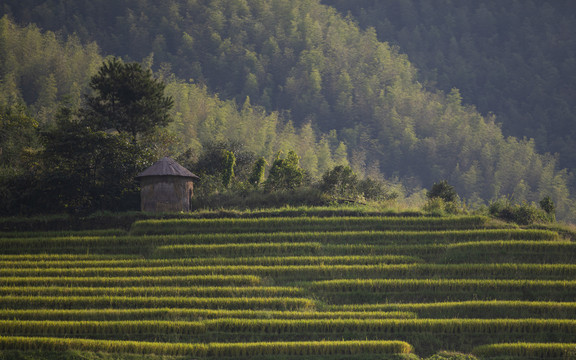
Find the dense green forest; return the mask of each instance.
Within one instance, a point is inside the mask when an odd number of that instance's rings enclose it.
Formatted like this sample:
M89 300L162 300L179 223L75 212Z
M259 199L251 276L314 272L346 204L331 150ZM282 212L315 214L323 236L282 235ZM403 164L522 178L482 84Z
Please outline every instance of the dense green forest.
M197 0L173 0L162 2L121 0L112 5L104 1L17 1L7 0L0 9L5 16L0 25L0 99L7 119L26 118L32 127L55 126L59 107L64 103L73 109L83 105L82 94L89 91L88 83L106 55L120 56L126 61L139 61L166 84L166 93L173 97L172 124L148 139L149 151L175 156L192 164L202 159L200 154L215 143L240 143L243 150L272 162L277 151L295 150L311 178L316 179L335 165L349 163L358 175L400 180L410 192L446 178L469 203L479 204L508 195L515 201L537 201L548 195L556 202L559 216L570 219L574 206L569 187L570 173L559 169L556 156L538 154L536 142L505 136L492 115L483 116L472 106L464 105L459 91L454 89L445 93L425 87L418 81L416 69L399 48L380 41L375 29L361 30L353 19L343 17L333 8L320 4L319 0ZM2 167L9 167L17 159L28 168L43 143L31 135L25 147L23 141L13 143L12 155L2 151ZM17 104L26 104L27 110L15 111Z
M574 100L576 93L576 10L575 2L568 0L512 0L502 1L398 0L384 1L362 0L322 0L325 4L333 6L343 13L353 15L362 27L375 27L379 39L399 46L419 71L419 79L433 87L449 91L454 87L460 90L465 103L474 104L482 114L494 113L505 134L536 139L537 150L560 154L561 167L576 168L576 104Z
M207 90L206 86L178 80L174 75L161 71L156 75L165 85L164 93L175 101L170 113L172 121L167 129L158 128L140 139L142 154L140 167L119 175L113 167L127 167L130 161L123 161L120 157L131 158L126 147L118 147L114 137L107 134L85 134L82 124L67 123L61 119L84 103L84 96L92 93L88 85L91 76L96 73L104 60L95 44L82 46L74 36L64 41L51 32L42 33L34 24L22 29L4 17L0 22L0 42L3 52L11 55L3 59L1 68L5 80L0 85L1 146L0 159L2 174L2 212L6 213L20 202L22 211L30 211L30 207L38 205L43 209L63 210L69 204L54 202L52 196L56 193L66 193L67 202L72 198L85 203L80 194L71 194L69 189L93 187L91 198L112 191L118 199L128 187L133 193L133 176L152 161L166 155L177 157L209 181L220 169L220 165L204 164L208 160L219 161L209 151L227 147L239 156L237 175L241 176L258 156L271 160L279 152L297 148L300 164L312 178L318 178L321 174L335 166L348 164L346 147L333 133L319 137L310 122L297 127L277 112L266 112L261 106L252 106L248 98L239 107L234 100L222 100ZM107 203L93 206L119 210L137 207L137 197L130 196L131 201L120 206ZM93 173L98 165L105 174L99 177ZM117 148L106 152L98 142ZM92 168L83 181L81 173L87 167ZM101 184L96 185L87 177L95 177L101 180ZM71 131L82 135L69 137ZM195 168L196 163L203 161L200 168ZM39 200L37 191L43 193ZM202 160L203 151L207 152Z

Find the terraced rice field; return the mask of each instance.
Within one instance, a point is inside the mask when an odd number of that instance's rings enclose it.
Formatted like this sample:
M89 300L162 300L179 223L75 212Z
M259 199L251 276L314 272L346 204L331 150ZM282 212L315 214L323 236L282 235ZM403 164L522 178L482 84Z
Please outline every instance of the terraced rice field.
M567 359L576 357L576 243L561 238L557 233L543 230L487 229L485 217L364 217L312 217L192 220L159 220L135 222L129 232L115 231L56 233L16 233L0 235L0 350L76 350L117 353L154 354L183 359L278 359L351 359L424 358L440 351L471 353L480 358L526 358Z

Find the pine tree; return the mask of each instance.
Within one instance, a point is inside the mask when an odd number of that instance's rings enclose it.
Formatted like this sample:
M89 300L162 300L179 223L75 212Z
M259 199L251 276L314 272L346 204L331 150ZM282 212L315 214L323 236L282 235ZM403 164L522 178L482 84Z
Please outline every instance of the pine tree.
M87 97L87 107L85 115L96 123L97 127L104 130L112 128L122 133L128 133L135 143L138 134L149 131L156 126L166 126L171 120L169 112L173 105L172 98L164 96L165 84L153 78L151 71L145 70L137 63L130 63L126 64L116 58L114 58L105 62L97 73L90 81L90 87L97 93Z

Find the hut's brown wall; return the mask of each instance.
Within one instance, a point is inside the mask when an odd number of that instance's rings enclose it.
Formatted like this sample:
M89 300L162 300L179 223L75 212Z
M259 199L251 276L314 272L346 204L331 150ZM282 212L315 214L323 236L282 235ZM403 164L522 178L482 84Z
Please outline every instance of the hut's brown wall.
M177 212L190 210L190 200L193 195L193 183L191 179L177 176L149 176L141 179L141 210L147 212Z

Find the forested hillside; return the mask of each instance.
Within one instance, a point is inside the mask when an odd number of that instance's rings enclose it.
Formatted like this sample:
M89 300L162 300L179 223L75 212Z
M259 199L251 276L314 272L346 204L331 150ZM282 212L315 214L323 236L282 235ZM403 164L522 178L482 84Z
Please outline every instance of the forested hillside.
M460 88L465 103L476 105L481 114L495 113L505 134L536 139L537 148L542 152L560 153L560 163L563 167L576 168L576 104L574 100L576 93L576 7L572 0L512 0L508 1L488 0L479 1L413 0L374 1L370 0L322 0L326 4L336 7L344 14L352 14L362 27L375 27L380 40L397 44L419 70L419 78L431 86L448 91L453 87Z
M105 1L26 1L6 0L0 10L21 26L34 22L43 30L57 31L58 36L47 32L46 38L58 38L61 44L79 42L69 37L73 34L84 44L99 44L102 55L114 55L141 62L167 83L167 92L175 98L173 131L179 133L180 141L170 151L181 152L188 148L198 152L209 141L240 140L257 155L270 157L276 150L297 150L310 174L317 177L333 164L346 162L343 152L347 149L348 161L358 173L400 178L413 186L427 187L437 180L448 179L463 197L476 204L503 196L512 196L515 201L537 201L548 194L557 202L559 215L569 217L573 204L568 187L569 173L558 169L556 157L538 154L534 141L506 138L491 116L483 117L472 107L463 105L459 91L453 90L447 94L425 89L417 80L416 71L401 50L379 41L375 30L361 31L354 21L344 18L331 8L320 4L319 0L278 0L192 1L172 0L163 2L122 0L111 4ZM39 118L39 98L79 100L64 85L48 86L55 95L46 96L46 83L39 74L57 84L78 75L61 74L46 66L32 76L26 57L10 62L5 55L0 55L2 80L10 73L20 94L6 99L4 105L12 105L15 99L22 98L42 122L51 120ZM11 22L3 19L2 54L24 53L35 56L43 47L29 47L28 41L7 41L14 36L5 32ZM72 80L81 88L86 86L81 80ZM90 77L88 68L81 76Z
M93 170L86 176L76 173L78 169L56 160L62 172L56 175L47 158L74 158L84 168L94 167L93 163L105 161L111 163L104 168L116 165L110 158L104 159L102 154L86 154L95 151L86 144L90 141L80 136L76 139L83 144L82 149L76 149L70 138L62 138L69 129L61 126L62 108L76 109L84 103L84 94L92 93L87 83L104 61L96 44L81 45L75 36L64 41L52 32L41 32L36 26L18 27L6 17L0 19L0 51L7 56L0 57L0 71L3 75L0 84L0 187L0 212L7 212L13 202L19 202L23 211L33 206L63 210L51 197L63 192L69 193L71 188L88 186L93 180L81 178L94 178ZM333 134L320 137L309 122L297 127L277 112L267 112L261 107L250 104L248 99L239 106L232 100L223 100L208 91L206 86L183 81L163 70L157 74L166 85L165 93L175 100L170 113L173 121L167 129L158 131L144 139L143 144L150 160L167 155L178 157L192 166L207 147L231 146L248 159L239 159L239 167L259 156L271 160L279 151L298 150L301 164L314 179L334 166L348 164L346 146ZM110 182L104 181L97 193L110 192ZM42 193L44 199L38 200L36 190ZM58 154L47 154L52 150L58 150ZM133 182L133 176L128 175L127 181ZM117 177L109 180L119 182L121 178ZM59 138L60 143L53 144L55 138ZM197 169L205 173L207 169ZM127 189L117 189L119 193ZM151 164L145 162L141 167Z

